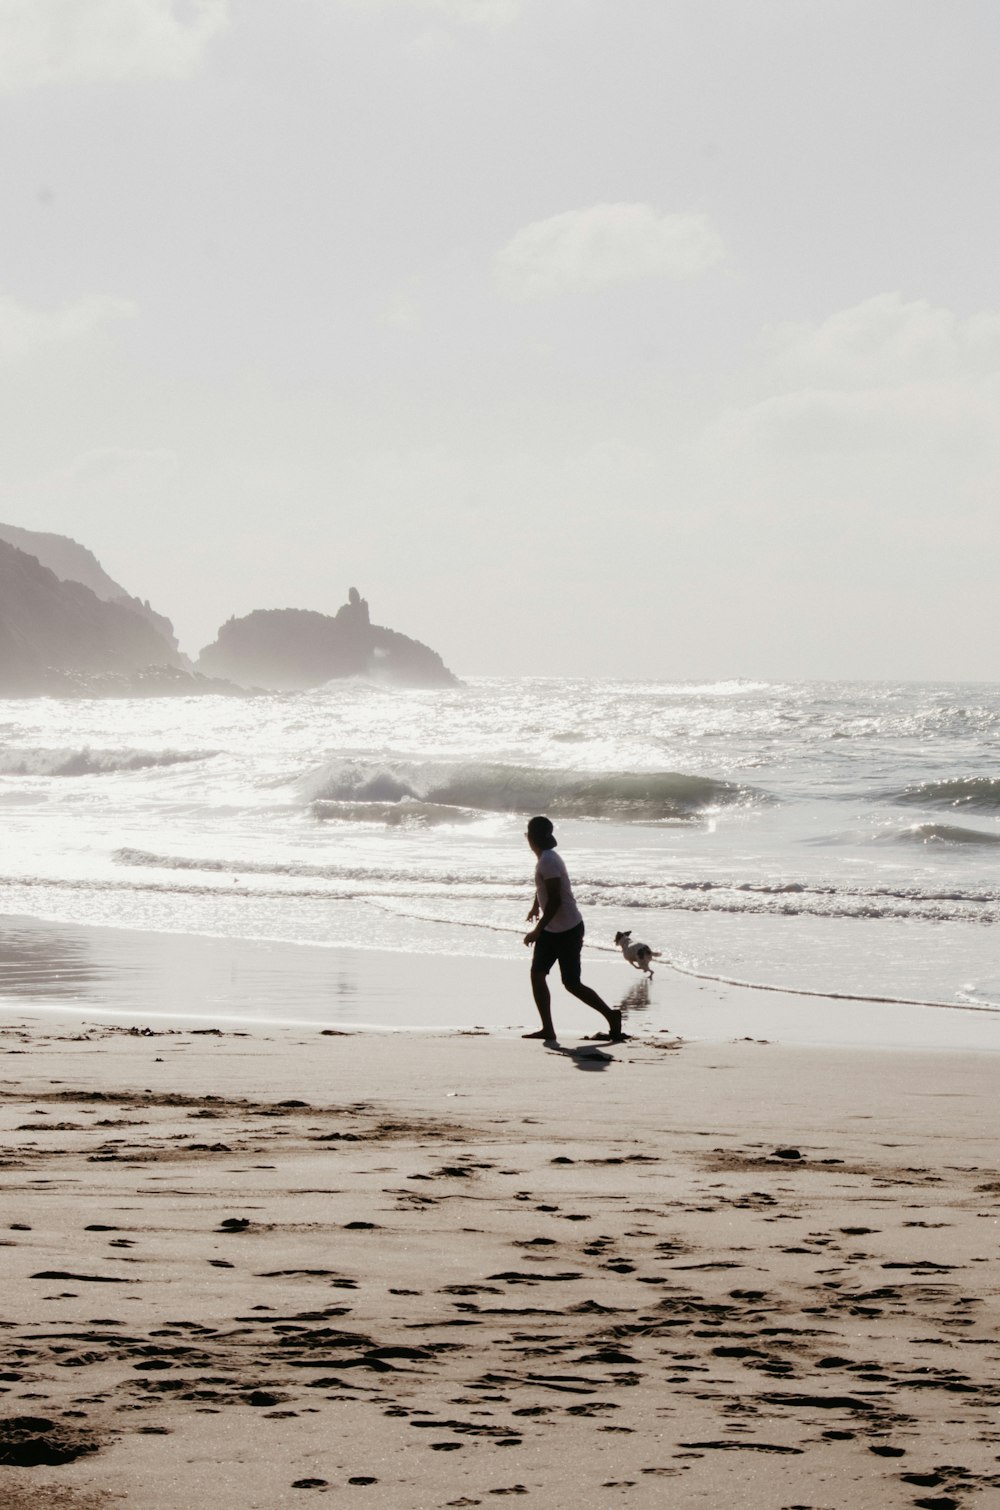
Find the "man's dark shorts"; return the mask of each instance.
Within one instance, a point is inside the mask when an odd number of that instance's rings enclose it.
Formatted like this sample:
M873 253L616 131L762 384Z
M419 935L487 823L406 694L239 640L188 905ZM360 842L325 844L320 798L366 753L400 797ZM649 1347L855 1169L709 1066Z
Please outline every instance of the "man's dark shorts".
M555 932L544 930L535 941L531 966L532 972L547 976L554 964L558 962L563 983L567 986L580 983L581 974L581 954L584 937L584 925L583 921L571 929Z

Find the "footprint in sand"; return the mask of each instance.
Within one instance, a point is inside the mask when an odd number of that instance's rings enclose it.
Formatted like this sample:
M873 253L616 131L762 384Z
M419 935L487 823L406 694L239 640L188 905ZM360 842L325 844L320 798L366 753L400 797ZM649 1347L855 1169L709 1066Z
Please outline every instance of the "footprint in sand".
M91 1435L86 1435L43 1417L19 1416L0 1421L0 1464L21 1467L52 1466L71 1462L84 1455L97 1452L102 1444Z

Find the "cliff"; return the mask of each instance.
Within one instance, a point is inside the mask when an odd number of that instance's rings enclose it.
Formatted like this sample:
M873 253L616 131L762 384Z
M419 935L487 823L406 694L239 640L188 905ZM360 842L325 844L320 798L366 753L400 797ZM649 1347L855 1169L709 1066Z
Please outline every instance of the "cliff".
M356 676L400 685L430 687L452 685L457 680L434 651L407 636L371 623L367 604L352 587L346 604L333 616L297 609L259 611L224 624L215 643L203 650L196 670L180 651L170 621L127 592L107 574L90 551L70 538L0 523L0 696L136 696L308 689L337 678Z
M21 527L0 523L0 540L35 558L61 580L77 582L87 587L102 601L114 602L131 609L149 622L172 648L177 663L189 666L187 658L180 655L171 620L153 610L148 602L134 597L106 573L91 551L71 538L47 532L32 531Z
M33 556L0 539L0 697L48 695L69 696L172 694L236 689L210 685L185 669L185 659L148 619L127 602L106 601L77 580L63 581Z
M411 687L441 687L458 682L437 653L423 644L391 629L371 624L367 602L352 587L348 602L333 616L301 609L259 610L223 625L215 642L202 651L196 666L200 671L227 678L243 686L264 686L276 690L301 690L316 687L334 679L355 676Z

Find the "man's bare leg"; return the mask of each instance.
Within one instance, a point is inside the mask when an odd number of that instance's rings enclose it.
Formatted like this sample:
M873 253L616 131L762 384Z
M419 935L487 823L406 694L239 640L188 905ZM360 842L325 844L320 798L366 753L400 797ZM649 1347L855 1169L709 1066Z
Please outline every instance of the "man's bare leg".
M556 1040L551 1014L551 997L545 975L532 970L531 975L531 983L533 996L542 1024L541 1030L521 1036L527 1039L539 1039L547 1041Z
M582 981L571 983L564 981L565 990L584 1002L602 1015L607 1022L611 1041L619 1041L623 1039L621 1010L609 1008L593 989L585 985Z

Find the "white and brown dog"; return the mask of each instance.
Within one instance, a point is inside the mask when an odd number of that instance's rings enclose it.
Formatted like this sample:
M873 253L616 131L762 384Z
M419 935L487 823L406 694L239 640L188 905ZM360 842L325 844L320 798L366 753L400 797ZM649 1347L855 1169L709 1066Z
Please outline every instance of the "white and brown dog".
M630 930L616 933L614 942L616 946L620 947L624 958L635 968L646 973L652 978L653 972L650 962L653 958L660 958L660 952L652 950L647 944L638 942L632 944Z

